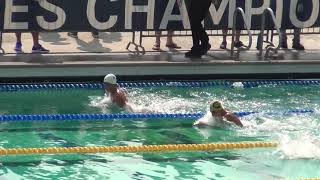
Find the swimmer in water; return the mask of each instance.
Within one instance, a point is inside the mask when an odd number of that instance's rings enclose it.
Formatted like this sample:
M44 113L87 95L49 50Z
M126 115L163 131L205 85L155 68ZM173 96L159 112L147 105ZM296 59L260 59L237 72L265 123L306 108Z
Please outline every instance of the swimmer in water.
M240 127L243 127L243 125L238 117L231 112L230 112L225 109L220 101L213 101L210 105L210 110L211 116L208 112L206 116L205 116L196 121L193 125L196 126L219 126L219 125L224 123L225 120L233 123Z
M110 97L111 102L122 108L128 109L128 107L130 107L128 104L127 94L125 90L126 89L121 88L117 83L117 79L115 75L113 74L107 74L104 78L104 87L106 95ZM129 108L130 111L131 108Z

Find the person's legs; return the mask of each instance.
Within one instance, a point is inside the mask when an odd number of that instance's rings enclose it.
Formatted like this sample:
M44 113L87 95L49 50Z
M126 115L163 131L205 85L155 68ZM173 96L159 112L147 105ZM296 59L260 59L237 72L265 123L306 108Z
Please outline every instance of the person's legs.
M223 37L223 39L220 46L220 49L226 49L227 45L227 36L228 30L227 29L223 29L222 31Z
M198 20L194 18L193 20L190 20L191 24L191 28L192 34L193 45L190 51L185 54L186 57L193 58L200 58L202 55L202 50L200 44L200 31L201 21ZM190 0L193 1L195 0Z
M199 2L195 0L191 0L189 8L189 17L191 26L192 36L193 45L190 51L188 51L185 55L186 57L193 58L197 58L201 57L202 53L201 54L200 39L200 27L202 26L201 21L201 17L200 8L202 3L203 5L203 1L199 1Z
M99 38L99 32L97 31L92 31L91 33L93 38Z
M16 44L14 50L18 52L22 52L22 48L21 37L21 32L17 32L16 34L15 32L16 38Z
M16 41L17 43L21 43L21 37L22 33L21 32L17 32L15 33L16 37Z
M202 5L199 10L201 14L200 23L200 27L199 25L200 30L200 34L201 48L203 52L203 54L206 54L207 52L211 47L211 45L209 43L209 38L207 34L205 29L204 28L201 23L208 15L210 6L211 6L211 0L201 0L203 1Z
M236 30L236 35L235 39L236 37L235 42L239 42L240 40L241 30Z
M305 50L304 46L300 43L300 39L301 29L294 29L294 35L292 48L298 50Z
M287 43L287 37L286 30L284 29L280 29L281 37L282 35L282 39L281 42L282 40L281 44L280 42L281 48L286 49L288 48Z
M166 47L171 48L178 49L182 48L179 46L175 43L174 43L173 39L174 31L170 30L168 31L167 32L167 38Z
M78 32L68 32L67 35L74 38L78 38Z
M207 52L211 47L208 36L201 23L204 18L208 15L209 8L211 4L211 0L200 0L202 1L191 0L190 6L189 9L189 17L191 25L192 36L193 40L193 46L190 51L186 53L186 57L200 57L205 54L207 53ZM200 44L201 41L201 46Z
M31 32L33 39L33 45L32 52L35 53L46 53L50 51L42 47L40 43L39 42L39 32Z
M235 47L239 48L245 45L243 43L241 40L240 42L241 30L236 30L236 35L234 45Z
M167 40L166 45L170 45L174 43L173 40L174 31L169 30L168 32L167 30Z
M211 0L203 0L197 2L197 7L196 5L197 10L196 11L197 15L194 20L195 21L194 31L197 32L196 35L198 37L197 41L199 41L198 44L199 46L200 44L200 50L202 55L206 54L207 52L211 47L211 46L209 43L209 38L202 24L202 21L208 16L209 8L211 4ZM200 43L201 41L201 45Z
M40 45L39 42L39 32L31 32L33 40L34 46L39 46Z
M155 40L155 44L154 44L152 49L155 50L160 50L161 36L161 31L155 31L155 38L156 36Z
M202 26L201 23L200 19L197 18L199 17L191 17L190 19L192 35L193 46L191 47L196 48L200 48L200 27ZM190 10L191 12L190 14L193 16L199 16L194 12L191 11L197 11L195 10ZM195 0L191 0L193 1ZM194 14L196 15L193 15Z

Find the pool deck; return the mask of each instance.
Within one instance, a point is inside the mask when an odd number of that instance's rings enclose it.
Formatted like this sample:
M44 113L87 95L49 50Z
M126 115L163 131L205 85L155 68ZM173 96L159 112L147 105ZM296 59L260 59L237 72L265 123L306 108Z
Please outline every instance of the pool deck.
M23 34L23 49L27 52L18 54L12 50L15 43L15 39L14 34L4 34L2 46L6 53L1 55L0 70L0 77L3 82L6 79L30 79L34 78L51 79L69 79L80 77L82 78L95 79L102 77L107 73L113 73L124 77L136 77L140 79L150 77L154 79L168 78L183 79L187 76L192 76L200 79L204 77L211 78L229 78L233 79L242 78L320 78L320 43L316 42L320 40L320 36L316 35L306 35L302 37L302 41L307 50L299 52L294 50L280 50L278 56L272 59L266 59L258 57L254 45L250 51L242 52L237 60L233 60L230 55L230 51L221 50L217 49L221 41L221 37L211 37L210 41L213 45L212 49L208 54L200 59L189 59L184 57L184 53L191 47L191 37L185 37L175 38L175 41L182 46L182 50L169 50L163 46L165 43L165 39L162 40L162 47L163 51L157 52L151 50L154 40L151 38L145 38L143 44L147 52L144 56L128 52L125 48L127 44L131 39L131 33L100 33L99 39L93 39L90 33L79 33L79 38L77 39L67 36L66 33L41 33L40 40L43 46L51 51L49 54L31 54L32 40L30 34ZM244 36L242 39L246 45L247 40ZM288 41L290 47L291 45L291 36Z

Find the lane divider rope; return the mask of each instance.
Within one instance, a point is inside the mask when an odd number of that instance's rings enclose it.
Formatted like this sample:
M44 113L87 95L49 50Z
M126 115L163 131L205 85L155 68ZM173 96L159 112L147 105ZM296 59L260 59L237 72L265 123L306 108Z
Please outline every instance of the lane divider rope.
M0 84L0 91L4 92L19 91L29 91L44 90L73 89L90 89L95 90L104 88L102 83L35 83L33 84ZM218 86L231 87L229 88L235 87L235 83L241 83L234 81L170 81L172 82L166 81L158 81L156 82L119 82L119 85L123 87L130 88L156 87L207 87ZM255 81L242 81L242 88L251 88L260 86L273 85L301 85L305 86L314 85L320 85L320 80L259 80Z
M191 118L193 119L203 117L205 113L198 112L200 113L171 113L173 114L165 113L149 113L119 114L53 114L31 115L0 115L0 122L15 121L40 121L71 120L103 120L126 119L141 119L170 118L170 119L177 118ZM234 114L239 117L242 117L250 115L259 113L263 113L269 115L283 115L298 114L313 113L316 111L309 109L297 109L295 110L290 110L282 112L256 112L252 111L244 112L235 112Z
M265 148L278 147L278 142L269 142L257 141L255 142L236 142L222 143L200 144L179 144L157 145L151 145L129 146L103 146L81 147L59 147L37 148L0 148L0 155L8 155L37 154L53 154L76 153L115 153L119 152L123 153L144 152L157 152L180 151L204 151L225 150L232 149Z

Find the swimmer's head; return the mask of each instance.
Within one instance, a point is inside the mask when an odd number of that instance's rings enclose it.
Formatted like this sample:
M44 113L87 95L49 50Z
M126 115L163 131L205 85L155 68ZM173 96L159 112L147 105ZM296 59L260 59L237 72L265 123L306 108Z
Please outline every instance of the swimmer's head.
M212 102L211 101L210 108L210 112L217 112L224 109L224 108L221 102L216 100Z
M115 85L117 84L117 80L115 75L113 74L107 74L104 78L104 83Z

